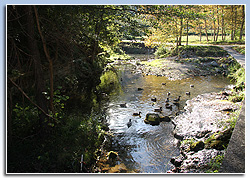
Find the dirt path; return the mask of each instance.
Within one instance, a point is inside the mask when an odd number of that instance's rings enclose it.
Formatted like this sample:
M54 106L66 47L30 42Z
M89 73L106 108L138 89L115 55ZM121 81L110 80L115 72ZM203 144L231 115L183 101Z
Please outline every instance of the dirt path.
M232 46L223 45L219 46L221 47L225 50L239 62L244 69L245 67L245 55L243 55L239 53L231 48Z

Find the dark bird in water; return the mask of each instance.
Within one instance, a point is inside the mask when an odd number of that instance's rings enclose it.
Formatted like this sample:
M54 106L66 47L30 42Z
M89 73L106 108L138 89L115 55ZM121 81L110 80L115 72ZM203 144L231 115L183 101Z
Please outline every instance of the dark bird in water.
M154 109L155 112L161 112L162 111L162 107L158 108L160 109Z
M190 96L190 92L186 92L186 95Z
M133 116L140 116L141 112L137 113L133 113Z
M178 96L178 98L173 100L175 102L179 102L180 101L180 97L182 96Z
M190 88L194 87L193 83L192 85L191 83Z
M168 91L167 96L170 96L171 93L169 92Z
M120 107L125 108L127 107L125 102L124 104L120 104Z
M131 125L132 127L132 122L130 118L128 123L127 124L128 129Z
M172 110L172 106L173 105L167 104L165 105L166 109L168 109Z
M166 98L168 99L164 102L168 103L169 102L169 98Z
M156 102L158 100L155 98L151 98L151 101Z
M166 83L162 83L162 85L166 85Z
M142 88L138 88L138 92L139 91L145 90Z

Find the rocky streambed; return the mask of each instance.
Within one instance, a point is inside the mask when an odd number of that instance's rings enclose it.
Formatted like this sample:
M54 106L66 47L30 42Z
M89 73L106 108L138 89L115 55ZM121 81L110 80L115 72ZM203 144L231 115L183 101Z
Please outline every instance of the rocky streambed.
M171 158L171 162L174 166L170 172L191 173L204 173L213 171L213 165L218 163L218 159L222 159L229 141L237 118L241 107L241 103L233 103L227 100L231 91L225 91L221 93L209 93L201 95L187 101L184 112L172 120L173 124L175 125L174 136L178 141L177 143L180 148L181 153L179 156Z
M241 107L241 103L233 103L227 100L232 92L229 89L219 93L208 93L195 96L191 93L194 98L186 101L186 105L183 111L182 107L177 106L179 111L173 116L168 116L166 123L173 123L174 127L174 131L171 130L173 138L175 142L170 141L178 149L178 156L173 155L169 157L168 164L164 161L167 167L172 167L169 173L201 173L214 171L213 167L222 159L229 141ZM229 66L235 62L231 56L217 57L182 57L176 56L163 59L143 61L131 60L122 62L120 60L112 64L115 66L124 63L132 64L133 68L121 78L123 83L128 82L127 78L131 76L131 78L138 77L138 83L152 81L153 77L161 79L157 83L161 82L159 87L154 83L155 90L147 91L143 85L140 92L138 84L134 83L127 86L137 90L127 94L126 98L141 92L143 92L140 97L142 102L133 106L137 107L140 112L148 102L142 95L149 93L146 99L150 99L152 93L156 93L165 87L169 90L171 87L166 86L162 80L166 77L170 80L191 79L195 79L197 75L202 77L207 76L216 77L217 74L223 74L227 75ZM127 173L142 172L138 169L128 168L126 160L117 149L113 149L119 153L112 158L109 157L110 152L100 151L100 158L97 162L97 166L94 172ZM127 135L131 135L129 130L136 128L140 130L144 123L148 123L144 119L147 119L146 110L143 109L143 120L138 117L134 122L133 126L126 129L127 125L122 126L124 117L127 113L121 114L121 126L118 127L119 130L124 129L124 142L127 143L126 139ZM178 92L172 89L170 98L172 101L172 95L177 96ZM137 160L143 154L136 155L137 147L136 151L131 151ZM162 116L157 117L159 121L158 125L161 129ZM190 87L190 91L200 87L200 83L195 86ZM114 128L117 123L119 119L114 115ZM143 145L143 143L139 143L138 138L133 146ZM112 112L121 113L118 109L113 109ZM151 127L147 127L142 139L145 139L146 130ZM182 82L182 88L187 87ZM159 112L159 115L166 115L162 112ZM127 109L130 110L129 106L133 105L132 101ZM128 157L133 160L131 153ZM131 92L127 88L125 92ZM105 144L108 144L111 148L111 142ZM130 146L126 146L130 151ZM157 134L157 143L159 138ZM152 143L151 139L148 143Z
M221 57L195 57L181 58L177 56L173 56L175 57L170 57L161 59L153 60L154 59L146 61L137 63L137 72L138 70L142 72L146 75L149 75L164 76L171 80L175 80L189 78L196 76L204 76L220 74L227 75L228 73L228 68L233 62L234 64L234 60L231 56Z

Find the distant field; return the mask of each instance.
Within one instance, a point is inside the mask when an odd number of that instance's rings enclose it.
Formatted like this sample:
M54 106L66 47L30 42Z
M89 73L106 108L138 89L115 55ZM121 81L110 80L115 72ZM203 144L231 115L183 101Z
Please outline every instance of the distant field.
M207 39L206 36L202 36L201 39L201 43L200 40L200 36L198 35L192 35L188 36L188 41L189 44L202 43L207 43ZM187 37L187 36L182 36L182 43L186 43ZM231 37L229 34L227 37L226 35L225 41L230 41ZM213 42L213 36L208 36L209 42ZM218 41L222 41L222 36L218 36Z

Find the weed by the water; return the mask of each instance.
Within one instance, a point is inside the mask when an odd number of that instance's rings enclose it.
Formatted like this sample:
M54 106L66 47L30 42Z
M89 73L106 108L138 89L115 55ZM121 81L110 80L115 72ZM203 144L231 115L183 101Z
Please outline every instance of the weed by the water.
M223 158L224 160L224 155L218 155L212 159L208 165L210 168L210 169L205 172L207 173L218 173L219 171L219 169L222 163Z

